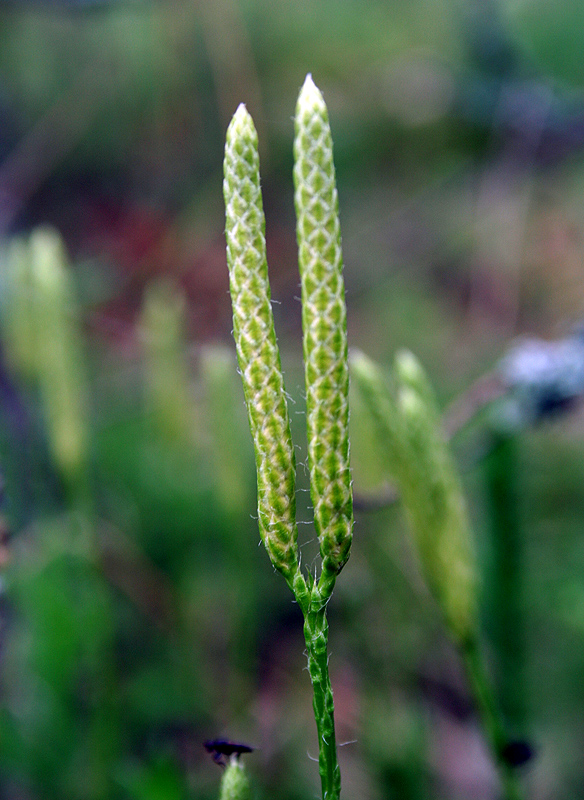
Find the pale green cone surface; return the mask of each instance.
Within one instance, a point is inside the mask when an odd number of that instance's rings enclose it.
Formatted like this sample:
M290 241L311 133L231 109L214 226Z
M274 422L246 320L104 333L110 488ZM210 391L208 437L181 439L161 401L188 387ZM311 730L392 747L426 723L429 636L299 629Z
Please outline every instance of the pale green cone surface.
M394 373L399 384L411 388L422 400L428 416L432 418L441 437L443 438L442 427L442 420L434 390L425 371L416 356L410 350L404 349L397 352L394 362Z
M247 460L243 441L244 425L235 409L239 411L240 401L234 366L234 358L231 349L223 345L207 345L200 352L200 372L206 403L206 417L209 421L210 430L208 459L213 466L214 482L219 504L228 517L234 518L241 517L246 505L247 495Z
M398 395L398 406L403 422L406 450L404 456L405 467L401 483L401 489L423 570L429 585L439 603L451 633L460 644L475 638L477 629L477 575L471 530L460 480L441 427L437 408L431 400L431 388L420 365L416 374L410 370L412 356L408 356L407 370ZM396 361L396 371L400 380L400 362Z
M243 765L238 760L232 760L226 767L222 777L220 788L219 800L251 800L251 786L246 772Z
M10 365L27 379L34 381L38 375L38 362L39 352L37 317L34 307L30 249L27 242L19 238L11 241L7 251L5 275L5 291L2 303L3 339Z
M52 228L42 227L34 231L30 239L32 299L38 346L37 374L46 413L50 445L56 462L66 478L76 478L87 456L86 388L77 303L65 248L60 235Z
M391 476L399 481L403 467L403 433L401 420L393 392L393 387L389 382L387 377L378 365L361 351L352 349L350 355L351 375L372 417L383 452L384 463Z
M352 536L352 495L349 459L348 410L348 378L346 320L340 228L331 135L326 107L321 94L308 74L298 99L295 119L294 166L295 198L301 282L307 416L308 455L315 526L319 539L324 572L338 573L348 558Z
M272 315L265 246L265 224L260 186L257 135L252 119L244 106L240 104L227 130L224 165L224 194L226 210L226 241L233 314L234 335L256 458L258 490L258 510L260 533L273 564L290 580L298 568L297 531L295 519L295 461L279 354Z
M362 353L357 352L350 354L353 375L376 424L382 444L387 449L387 464L398 484L423 572L430 589L437 600L453 637L461 643L475 638L477 623L477 581L472 536L460 480L442 430L439 412L434 400L432 388L420 364L412 354L404 351L397 356L394 369L397 395L394 386L390 386L380 368Z
M146 403L158 433L171 442L180 443L194 442L194 417L185 350L186 299L180 288L164 278L150 282L146 289L139 326L144 358Z

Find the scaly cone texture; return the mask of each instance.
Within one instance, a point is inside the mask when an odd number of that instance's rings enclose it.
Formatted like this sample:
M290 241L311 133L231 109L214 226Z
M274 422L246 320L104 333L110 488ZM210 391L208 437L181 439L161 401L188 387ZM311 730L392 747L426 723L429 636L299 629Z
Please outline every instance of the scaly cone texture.
M298 567L297 529L295 519L295 461L282 373L271 308L265 245L265 224L260 185L257 135L252 119L244 105L240 105L227 129L224 165L224 195L226 210L226 241L233 314L234 335L256 458L258 489L258 512L260 533L273 564L291 584Z
M238 109L227 132L224 191L226 207L226 232L235 336L257 462L260 531L274 564L285 576L304 615L308 668L313 686L313 705L319 740L319 765L323 800L339 800L340 774L336 751L333 696L328 671L326 608L337 576L349 556L352 533L352 499L349 463L348 417L348 376L345 308L337 198L332 157L332 144L325 103L308 75L298 100L294 151L298 242L302 291L308 439L311 490L323 567L318 583L305 579L299 568L294 493L294 458L278 351L271 310L264 237L264 221L259 183L257 136L251 119L243 106Z
M294 167L295 199L302 294L303 341L307 412L308 458L315 527L319 538L322 561L322 582L333 580L348 559L352 538L353 512L349 461L348 394L349 381L347 355L346 321L340 228L331 135L326 106L320 92L308 74L299 95L295 116Z

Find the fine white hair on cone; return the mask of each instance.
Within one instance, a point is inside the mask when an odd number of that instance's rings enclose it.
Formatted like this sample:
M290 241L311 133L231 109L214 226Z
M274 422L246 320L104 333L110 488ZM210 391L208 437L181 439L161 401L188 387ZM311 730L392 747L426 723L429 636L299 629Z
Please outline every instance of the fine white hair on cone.
M260 533L273 564L291 582L298 568L297 529L295 519L295 459L279 353L273 321L265 244L265 223L260 184L257 134L251 117L242 103L238 108L227 130L224 164L224 193L226 213L226 241L232 303L234 335L256 458L258 493L258 513Z
M308 457L315 526L319 539L324 572L333 575L340 571L349 556L353 523L351 479L349 462L348 397L349 378L347 356L346 313L340 226L331 134L325 102L309 73L299 94L295 117L294 166L295 200L302 298L303 342L307 412Z

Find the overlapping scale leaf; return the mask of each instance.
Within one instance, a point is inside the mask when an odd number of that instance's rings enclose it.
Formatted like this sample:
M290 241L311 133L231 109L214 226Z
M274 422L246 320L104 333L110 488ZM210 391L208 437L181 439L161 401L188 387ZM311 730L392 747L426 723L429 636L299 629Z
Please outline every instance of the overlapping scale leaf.
M338 573L349 556L353 524L351 483L349 461L348 406L348 378L345 298L340 228L331 135L326 106L320 92L308 74L298 99L295 122L294 165L295 199L302 297L303 341L307 410L308 457L316 532L319 537L324 572Z
M265 246L265 223L260 185L257 134L251 118L244 106L240 104L227 131L224 165L224 192L226 211L226 240L233 313L234 335L256 458L258 491L258 511L260 532L273 564L290 582L298 567L297 532L295 518L295 461L279 353L272 315Z

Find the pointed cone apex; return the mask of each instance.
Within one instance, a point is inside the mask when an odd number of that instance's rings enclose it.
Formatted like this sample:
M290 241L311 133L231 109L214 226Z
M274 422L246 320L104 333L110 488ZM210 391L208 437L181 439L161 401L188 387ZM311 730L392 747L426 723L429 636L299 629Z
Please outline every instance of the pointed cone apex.
M401 377L405 380L409 378L417 380L422 372L421 366L417 358L408 349L403 349L398 351L395 357L396 368L399 372Z
M245 106L242 102L238 107L232 118L227 130L226 140L231 141L235 138L242 136L249 137L250 135L255 142L258 138L252 118Z
M298 96L297 113L300 111L305 111L311 108L325 108L325 103L322 94L313 81L311 73L308 73Z

